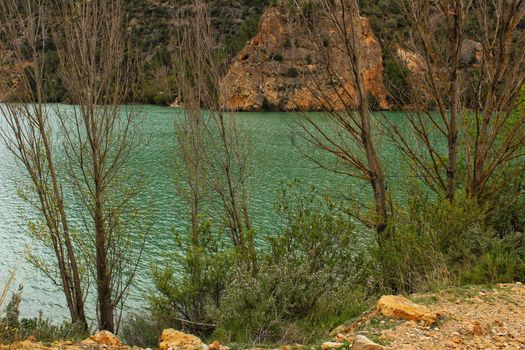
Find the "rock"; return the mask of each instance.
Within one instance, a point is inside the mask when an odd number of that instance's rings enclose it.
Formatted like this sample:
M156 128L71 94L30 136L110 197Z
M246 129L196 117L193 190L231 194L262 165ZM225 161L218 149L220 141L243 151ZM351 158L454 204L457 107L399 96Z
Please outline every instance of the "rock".
M229 347L221 345L218 341L215 341L208 346L208 350L229 350Z
M344 344L339 342L324 342L321 346L322 350L335 349L336 349L340 348L344 346Z
M26 341L35 343L37 342L37 338L35 336L31 335L32 336L27 337Z
M418 54L414 52L405 49L400 46L396 47L396 54L400 61L409 69L411 73L417 74L422 72L422 71L426 70L424 59Z
M206 350L206 347L201 340L201 339L193 335L184 333L173 329L165 329L162 333L161 337L161 341L159 345L159 350Z
M339 342L344 341L349 342L351 342L355 339L351 336L353 335L348 334L338 333L335 338Z
M342 334L347 333L347 329L350 328L346 325L340 325L331 331L330 334L331 336L335 336L339 334Z
M90 340L97 344L101 345L116 346L123 346L121 340L110 332L105 330L99 332L94 335L89 337L89 341Z
M483 59L483 45L479 42L469 39L465 39L461 44L460 50L460 54L461 62L466 65L473 65L475 66L480 65Z
M465 329L467 334L473 335L476 336L481 336L485 334L485 331L483 327L479 321L473 321L473 322L466 325Z
M402 344L399 350L418 350L417 347L416 347L412 345L404 344L403 346Z
M43 344L34 342L29 340L23 340L25 341L17 342L12 344L6 345L0 345L0 350L45 350L47 349Z
M380 313L387 317L406 320L423 322L425 325L430 326L436 322L438 318L438 314L424 306L416 304L401 296L395 296L390 295L381 297L377 304L377 308Z
M183 107L180 103L179 99L177 97L170 105L171 108L183 108Z
M384 347L372 341L366 337L362 335L358 335L355 339L353 344L352 345L351 350L379 350L384 349Z
M123 344L119 338L111 333L106 331L102 331L78 343L75 343L71 341L58 341L49 345L45 345L37 341L36 337L28 337L26 340L7 345L0 345L0 350L143 350L138 348L131 348Z
M307 35L309 31L302 20L295 19L293 14L274 6L267 9L261 17L259 33L251 39L234 59L220 85L220 101L225 109L235 111L288 110L314 111L325 110L343 110L356 104L357 93L351 71L348 66L348 59L336 47L344 47L343 42L332 22L326 18L320 17L316 25L326 35L327 49L333 58L333 64L330 68L335 73L327 75L323 65L323 58L316 42ZM387 94L383 81L383 66L380 42L373 32L370 22L367 18L359 17L358 44L364 55L363 61L363 79L366 87L380 109L388 109ZM299 45L290 45L291 39ZM290 39L289 34L294 32L294 37ZM322 96L317 92L322 90Z

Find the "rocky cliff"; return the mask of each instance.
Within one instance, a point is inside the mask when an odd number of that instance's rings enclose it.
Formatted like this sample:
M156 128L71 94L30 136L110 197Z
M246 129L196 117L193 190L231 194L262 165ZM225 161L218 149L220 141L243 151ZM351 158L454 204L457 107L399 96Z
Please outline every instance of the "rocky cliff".
M327 20L321 20L316 24L321 27L315 29L326 36L323 41L333 59L333 74L328 75L318 49L318 42L313 42L303 21L295 19L290 20L290 16L277 7L271 7L264 12L261 19L259 33L251 39L233 60L221 84L221 102L226 109L236 111L291 110L313 111L326 109L341 110L348 106L355 106L357 95L349 66L348 58L336 48L343 45L333 24ZM388 109L387 95L383 82L383 67L381 46L373 31L368 19L361 17L358 34L358 44L364 55L364 80L376 108ZM318 96L322 90L322 101Z

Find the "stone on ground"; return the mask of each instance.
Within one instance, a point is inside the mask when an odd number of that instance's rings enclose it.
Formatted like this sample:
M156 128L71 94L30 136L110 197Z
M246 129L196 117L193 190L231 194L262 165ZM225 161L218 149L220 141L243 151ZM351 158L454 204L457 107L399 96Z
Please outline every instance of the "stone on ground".
M119 347L123 346L123 345L120 339L116 336L110 332L108 331L103 330L89 337L89 340L95 342L95 343L100 345L115 346Z
M324 342L321 346L322 350L336 349L340 348L344 346L344 344L340 342Z
M380 350L384 349L384 347L372 341L366 337L362 335L358 335L355 339L353 344L351 348L351 350Z
M225 346L224 346L217 341L215 341L208 346L208 350L229 350L229 347Z
M159 345L159 350L204 350L207 348L201 340L201 339L193 335L184 333L173 329L165 329L161 336L161 341Z
M380 298L377 305L378 312L387 317L421 322L428 326L432 326L438 319L438 314L432 311L426 307L412 302L404 297L400 296L387 295Z

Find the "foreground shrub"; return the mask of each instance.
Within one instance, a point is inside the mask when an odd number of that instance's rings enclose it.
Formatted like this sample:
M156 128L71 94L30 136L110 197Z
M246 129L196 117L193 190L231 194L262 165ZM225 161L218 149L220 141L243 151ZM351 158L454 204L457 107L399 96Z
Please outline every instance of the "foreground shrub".
M511 233L500 239L497 237L492 241L489 249L483 254L479 258L462 276L462 282L468 284L485 284L506 283L518 281L525 282L525 235L522 233Z
M443 198L433 199L427 196L413 194L409 199L405 210L399 210L394 213L388 225L386 234L387 238L377 252L377 259L382 269L383 283L384 287L396 293L409 293L441 287L458 282L460 273L486 251L486 246L494 234L483 227L484 211L473 202L460 197L454 205L447 200Z
M153 267L153 276L157 293L150 298L150 302L154 319L161 320L172 327L202 336L209 335L215 327L215 316L220 305L222 293L231 279L231 272L236 262L235 251L231 248L224 246L223 241L220 236L212 235L210 224L205 224L200 228L199 237L199 242L191 242L189 238L180 238L181 256L176 256L172 262L165 267Z
M391 291L398 293L409 293L460 284L490 284L523 280L525 275L525 240L523 234L497 230L494 226L494 207L488 209L480 207L476 202L468 199L464 196L459 196L454 204L443 198L432 198L415 194L409 198L406 210L397 211L390 220L387 230L387 238L377 252L377 260L381 267L383 286ZM500 229L508 225L495 226Z
M19 319L19 307L22 300L22 288L19 288L18 291L13 293L10 301L5 309L3 316L0 320L0 343L10 343L27 339L30 336L34 336L40 341L46 343L62 340L75 341L84 339L89 336L89 331L86 331L81 325L77 325L66 322L59 324L54 323L50 320L43 317L41 312L37 318L28 319L28 318Z
M163 329L173 327L166 320L153 318L150 314L129 314L123 322L120 335L126 344L130 346L134 346L142 348L156 348L159 342L159 336Z
M218 334L229 334L230 339L252 343L275 342L307 342L309 338L321 335L342 322L362 312L366 297L362 291L368 274L369 261L365 257L367 239L358 235L350 217L339 207L327 198L319 199L313 194L305 198L285 191L282 195L280 209L286 221L286 228L284 232L268 239L269 253L259 260L257 275L239 268L236 272L234 280L228 285L221 303Z

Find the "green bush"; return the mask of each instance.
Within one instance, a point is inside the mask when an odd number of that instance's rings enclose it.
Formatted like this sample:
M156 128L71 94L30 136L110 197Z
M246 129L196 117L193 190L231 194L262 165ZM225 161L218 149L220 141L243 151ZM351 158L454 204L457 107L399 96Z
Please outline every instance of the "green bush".
M451 203L444 198L434 198L414 194L409 198L406 210L395 212L388 225L385 239L377 252L377 260L381 267L383 286L398 293L410 293L459 284L490 284L523 280L525 275L525 239L523 233L511 233L498 231L492 226L493 221L488 214L495 209L480 207L477 202L459 194L455 202Z
M506 283L518 281L525 282L525 235L522 233L512 233L501 239L495 239L492 245L487 252L480 256L474 265L463 274L462 278L462 282L468 284L485 284Z
M305 59L307 64L310 65L313 63L313 59L311 54L307 54L306 58Z
M298 77L300 74L299 70L297 68L293 67L291 68L289 68L287 72L287 76L293 78Z
M390 93L389 95L392 103L396 106L403 106L411 103L413 94L411 84L409 80L411 72L406 66L393 57L394 53L387 52L385 58L384 69L385 85Z
M150 298L150 302L154 319L163 320L173 327L204 336L208 335L214 328L216 313L220 305L222 294L231 277L231 269L235 266L236 258L235 250L224 246L221 237L212 234L210 224L203 224L200 230L198 242L192 242L188 239L180 239L181 257L177 257L165 267L153 267L153 278L157 293Z
M281 53L274 53L270 54L269 58L274 61L281 62L283 61L284 57Z
M155 348L158 344L158 339L163 329L173 327L168 322L162 319L156 319L147 314L146 316L137 314L131 314L123 321L122 328L120 335L127 345L143 348Z
M259 27L260 13L254 13L243 22L239 28L239 30L235 32L235 34L231 35L226 38L224 43L226 51L230 56L233 56L243 49L247 41L253 38L257 34Z
M420 196L417 191L409 198L406 210L398 210L392 216L387 228L386 237L377 253L378 261L382 271L383 286L398 293L407 293L439 287L452 283L457 283L461 272L473 263L486 250L487 242L491 240L494 232L483 227L485 215L483 210L473 201L461 197L453 204L444 198L432 198L428 196Z
M50 320L43 317L41 312L37 318L28 319L28 318L19 319L19 307L22 300L22 288L20 287L17 292L13 293L10 301L6 307L3 316L0 320L0 343L10 343L27 339L29 336L33 336L40 341L45 343L49 343L60 340L77 341L87 338L90 334L81 325L77 325L66 322L59 324L55 324Z
M365 284L365 276L369 275L369 265L365 255L364 242L357 234L351 219L340 207L326 198L320 199L313 195L304 198L296 194L290 196L287 190L281 194L280 210L286 221L286 229L281 233L268 239L269 253L259 260L259 269L257 275L239 268L235 274L235 278L225 291L220 310L218 334L228 334L229 339L247 342L306 342L308 337L325 333L335 326L363 311L365 298L362 288Z

